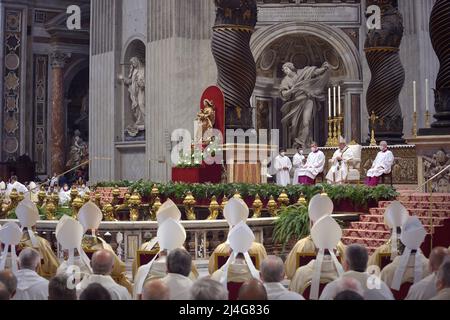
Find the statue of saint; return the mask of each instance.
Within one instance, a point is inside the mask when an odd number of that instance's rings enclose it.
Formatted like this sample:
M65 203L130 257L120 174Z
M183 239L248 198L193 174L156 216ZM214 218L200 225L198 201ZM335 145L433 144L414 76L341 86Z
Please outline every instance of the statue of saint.
M81 137L81 133L79 130L75 130L74 135L73 142L70 148L69 157L69 159L66 165L68 168L72 168L79 165L88 158L88 154L89 150L88 145Z
M196 133L196 141L199 142L203 141L204 142L210 142L210 138L205 140L203 138L204 133L209 129L213 129L215 122L215 108L214 104L212 100L206 99L203 101L204 107L197 115L196 120L198 123L198 129Z
M135 136L141 131L145 130L145 66L138 57L132 57L130 60L130 70L128 78L119 77L129 88L128 89L131 102L132 102L131 107L135 122L127 127L127 130L130 136Z
M331 67L327 61L320 68L313 66L306 67L298 71L291 62L283 64L283 71L286 75L281 84L280 89L280 93L281 97L285 103L282 108L282 112L283 116L282 123L291 129L290 135L294 140L294 147L311 145L312 139L312 120L319 106L319 101L325 101L324 91L329 82Z

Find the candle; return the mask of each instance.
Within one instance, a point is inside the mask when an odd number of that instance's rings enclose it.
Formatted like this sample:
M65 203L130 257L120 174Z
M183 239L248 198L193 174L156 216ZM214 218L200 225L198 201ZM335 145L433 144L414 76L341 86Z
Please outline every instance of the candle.
M429 81L427 78L425 81L425 99L426 111L429 112Z
M342 87L338 86L338 114L340 117L341 113L341 88Z
M413 81L413 110L416 114L417 110L417 102L416 97L417 99L416 93L417 89L416 91L416 81Z
M332 108L331 95L331 88L328 88L328 103L329 119L333 118L332 117L332 110L331 112Z
M337 116L336 111L336 88L334 85L333 90L333 110L334 112L333 113L335 118Z

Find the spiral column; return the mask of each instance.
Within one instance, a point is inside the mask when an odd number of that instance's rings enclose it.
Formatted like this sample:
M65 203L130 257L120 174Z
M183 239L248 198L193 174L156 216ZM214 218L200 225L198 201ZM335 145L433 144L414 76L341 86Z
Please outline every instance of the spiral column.
M226 110L225 114L226 122L226 127L232 129L248 129L253 127L252 122L252 112L250 101L256 82L256 64L250 48L250 39L257 21L257 6L255 0L215 0L216 10L216 20L213 28L212 45L212 53L216 62L218 71L218 78L217 83L224 93Z
M375 133L375 137L377 141L385 140L392 144L400 143L404 143L403 134L403 118L399 100L399 96L405 81L405 71L402 65L399 54L399 49L403 34L403 20L401 15L393 3L397 1L375 0L368 0L367 5L378 5L381 9L381 29L377 29L369 30L365 44L365 50L366 56L372 77L366 95L366 102L369 115L373 112L379 119L374 128ZM372 129L372 124L370 124L369 133Z
M433 7L430 19L430 35L432 44L440 63L440 69L436 80L435 97L435 105L436 113L434 116L437 121L430 125L434 128L450 128L450 0L437 0Z

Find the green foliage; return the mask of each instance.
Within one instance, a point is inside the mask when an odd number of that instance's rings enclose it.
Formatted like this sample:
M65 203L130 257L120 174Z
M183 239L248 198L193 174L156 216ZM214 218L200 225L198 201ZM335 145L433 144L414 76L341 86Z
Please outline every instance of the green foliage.
M283 244L283 252L288 242L292 239L297 240L309 235L309 220L308 211L307 207L300 205L293 205L280 210L278 219L274 223L273 240L277 243Z

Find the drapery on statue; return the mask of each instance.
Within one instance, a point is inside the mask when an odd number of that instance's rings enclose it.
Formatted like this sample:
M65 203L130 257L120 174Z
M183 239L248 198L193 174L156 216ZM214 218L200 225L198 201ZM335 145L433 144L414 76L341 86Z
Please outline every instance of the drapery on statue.
M215 108L213 100L204 99L203 103L204 107L197 115L196 120L199 124L198 129L196 133L196 141L198 142L202 141L203 142L210 142L210 139L203 139L203 136L208 129L213 129L215 122Z
M73 140L72 146L70 147L69 158L68 163L67 161L66 167L71 168L72 168L79 165L88 159L88 154L89 150L88 145L81 137L81 133L79 130L75 130Z
M311 132L312 126L312 119L319 106L319 101L325 101L324 91L329 82L331 68L328 62L324 62L322 67L308 66L301 70L297 70L291 61L283 65L283 71L286 75L281 84L280 89L281 98L286 101L281 110L283 115L282 124L291 128L291 136L294 140L293 147L304 146L309 146L313 140Z
M144 63L140 61L139 57L132 57L130 60L130 70L128 78L119 77L128 87L129 95L132 103L131 107L135 122L127 127L127 131L129 135L134 137L141 131L145 130L145 67Z

